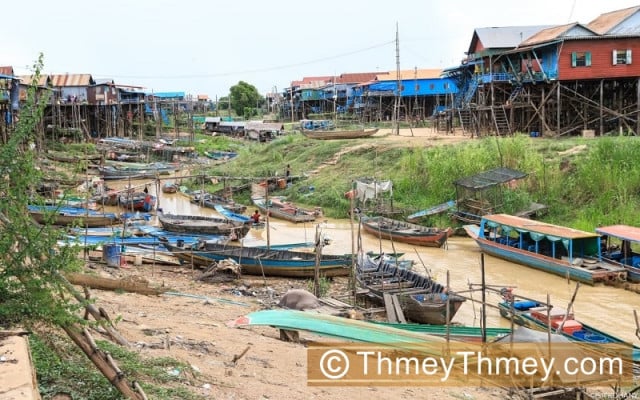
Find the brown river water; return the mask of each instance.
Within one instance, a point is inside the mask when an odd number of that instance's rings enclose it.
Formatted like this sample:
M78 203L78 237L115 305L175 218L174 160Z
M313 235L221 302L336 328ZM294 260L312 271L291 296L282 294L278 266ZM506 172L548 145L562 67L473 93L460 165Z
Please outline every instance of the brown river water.
M405 252L403 258L415 260L414 271L426 274L426 269L439 282L446 284L448 272L450 288L455 291L469 290L469 283L478 289L482 281L481 270L481 253L473 240L466 237L453 237L441 248L423 247L391 242L386 240L380 241L372 235L362 232L360 236L363 251ZM605 285L591 286L581 284L573 306L576 319L638 345L640 341L635 335L636 327L632 310L640 311L640 294ZM514 294L544 301L549 296L552 305L566 309L576 288L576 282L544 272L488 256L484 256L485 281L486 285L514 287ZM358 224L347 219L338 220L322 218L314 223L296 224L271 218L267 229L252 229L243 240L245 246L260 244L283 244L313 241L318 225L323 235L331 239L331 243L323 248L323 253L332 254L351 253L354 248L357 252ZM167 213L216 216L218 212L190 203L183 195L159 193L157 206ZM466 301L452 321L469 326L480 326L482 308L479 302ZM497 309L487 306L487 327L509 327L510 323L501 317ZM498 293L486 292L486 299L488 304L497 304L500 300ZM152 182L149 186L149 192L156 195L157 187ZM480 291L471 293L473 299L480 300L482 295ZM131 184L144 186L145 181L136 181ZM247 214L252 213L255 209L248 205ZM109 187L118 188L119 184L109 183ZM151 222L157 223L154 217Z

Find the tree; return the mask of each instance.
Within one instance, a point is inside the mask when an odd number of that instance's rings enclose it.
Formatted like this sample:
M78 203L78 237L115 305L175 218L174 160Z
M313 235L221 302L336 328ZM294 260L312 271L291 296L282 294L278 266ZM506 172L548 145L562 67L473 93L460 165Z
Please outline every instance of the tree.
M251 114L255 114L255 110L258 108L263 100L257 89L254 86L243 81L239 81L238 83L230 88L231 107L237 115L252 116L247 114L246 109L254 110Z
M66 280L62 277L61 272L77 269L79 265L77 254L70 246L58 248L56 244L60 231L50 226L37 226L26 209L32 201L32 194L42 178L40 170L35 167L36 156L35 133L44 113L44 109L48 101L48 96L36 100L36 87L42 67L43 56L41 54L34 68L35 72L32 83L28 90L27 100L21 110L21 117L11 135L7 144L0 149L0 191L3 195L0 199L0 281L0 325L12 325L17 324L28 327L35 325L64 325L76 319L74 310L78 307L78 303L72 304L67 298L60 295L65 289Z

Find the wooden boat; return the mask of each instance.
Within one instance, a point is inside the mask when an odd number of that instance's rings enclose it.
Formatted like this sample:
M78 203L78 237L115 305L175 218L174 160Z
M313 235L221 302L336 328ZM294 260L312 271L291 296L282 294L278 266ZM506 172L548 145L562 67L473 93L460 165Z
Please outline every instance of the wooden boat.
M610 260L621 263L627 271L627 280L634 283L640 283L640 249L637 248L640 244L640 228L626 225L613 225L601 227L596 229L596 233L603 235L604 245L603 257Z
M375 260L367 254L359 253L356 268L356 279L360 286L367 291L368 299L377 304L386 304L385 296L397 296L402 310L406 319L417 323L441 325L451 321L462 304L466 299L452 292L447 293L447 288L428 277L423 276L408 269L398 267L395 263L390 262L384 258ZM448 320L447 319L447 304L449 305Z
M560 334L572 341L581 342L593 345L600 345L617 344L627 345L633 353L634 360L640 360L640 348L615 336L575 319L573 313L568 313L564 309L533 300L518 300L509 292L509 296L503 299L498 305L501 316L517 324L528 328L547 332L551 324L551 331Z
M93 161L100 160L102 156L101 154L97 153L81 155L74 155L64 152L48 150L46 154L46 157L51 160L60 162L71 163L78 163L84 161Z
M124 192L119 195L119 204L123 207L128 210L138 211L142 211L147 212L153 210L156 204L157 200L156 196L143 192L135 192L131 193L127 192Z
M34 220L41 224L49 224L59 226L98 227L104 227L119 223L118 216L114 213L104 213L82 208L29 205L28 208L29 213Z
M618 263L611 262L602 258L600 236L596 234L506 214L493 214L483 216L479 225L465 225L464 228L468 235L474 239L482 251L490 255L520 264L589 284L612 281L625 281L627 274L625 268Z
M179 215L165 214L159 211L158 219L162 226L166 231L196 234L203 234L224 235L229 236L237 240L245 237L251 228L251 223L236 221L225 218L187 215Z
M132 180L139 179L155 178L156 174L150 171L140 170L124 170L109 166L105 166L103 167L98 167L98 170L101 176L104 180L124 180L128 179Z
M177 256L188 262L198 263L198 265L209 265L214 262L231 259L242 266L242 270L245 274L286 277L313 278L316 265L316 254L309 252L305 252L279 249L279 250L254 247L240 247L202 241L191 248L175 246L168 244L164 245ZM318 266L320 275L325 277L348 276L351 270L351 256L322 254Z
M208 208L215 209L217 205L221 205L235 213L240 214L246 211L246 206L238 203L228 198L214 194L208 193L203 194L199 192L192 192L190 198L191 198L191 202Z
M417 220L423 217L440 214L448 211L455 207L458 201L451 200L444 203L422 210L412 214L406 217L406 221L412 222Z
M311 139L320 140L350 139L365 138L369 137L377 133L379 129L376 128L372 129L364 129L342 130L310 130L302 129L301 131L304 136Z
M204 151L204 155L210 159L217 161L222 161L224 162L229 161L233 159L239 155L235 152L229 151L221 151L213 150L211 151Z
M272 217L297 223L304 222L310 222L315 221L317 217L322 214L320 210L311 211L296 206L292 203L286 201L281 197L274 196L269 198L268 205L264 197L252 196L252 201L257 208L264 214L267 214Z
M364 215L360 215L360 220L365 231L379 238L417 245L433 247L441 247L452 233L452 228L443 229L424 226L380 216L370 217Z
M177 192L178 191L178 187L175 183L171 182L165 182L162 186L162 192L166 194L172 194Z

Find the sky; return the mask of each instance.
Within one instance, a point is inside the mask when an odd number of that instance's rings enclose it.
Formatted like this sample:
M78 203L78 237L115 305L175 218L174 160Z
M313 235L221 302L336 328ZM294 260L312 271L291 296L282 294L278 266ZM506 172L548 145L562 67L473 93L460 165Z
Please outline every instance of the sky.
M202 0L112 0L105 2L74 0L21 0L4 7L0 35L4 39L0 49L0 65L13 67L15 75L30 74L41 52L44 60L44 74L91 74L94 79L113 79L116 84L140 86L149 92L182 92L193 95L205 94L214 100L229 93L229 88L241 80L255 86L260 94L284 90L294 81L309 76L331 76L346 73L395 71L398 60L401 69L441 69L458 65L465 56L475 28L578 23L586 24L602 13L640 5L640 0L538 0L534 1L492 0L477 1L459 0L436 1L432 0L324 0L316 2L287 0L237 0L222 2Z

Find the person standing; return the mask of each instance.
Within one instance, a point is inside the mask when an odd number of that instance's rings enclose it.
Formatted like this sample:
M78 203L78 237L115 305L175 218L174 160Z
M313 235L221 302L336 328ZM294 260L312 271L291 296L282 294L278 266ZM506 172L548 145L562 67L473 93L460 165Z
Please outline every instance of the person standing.
M291 169L290 164L287 164L286 171L286 182L289 183L291 182Z

